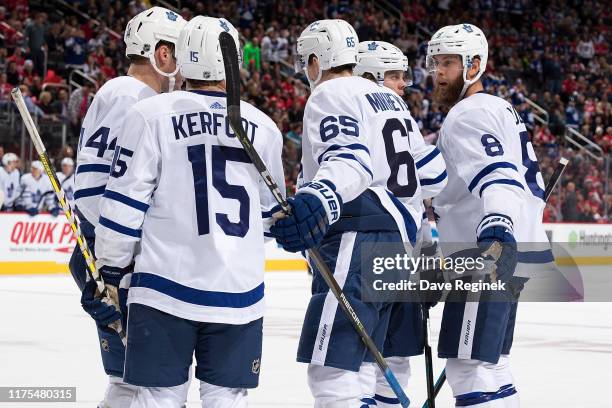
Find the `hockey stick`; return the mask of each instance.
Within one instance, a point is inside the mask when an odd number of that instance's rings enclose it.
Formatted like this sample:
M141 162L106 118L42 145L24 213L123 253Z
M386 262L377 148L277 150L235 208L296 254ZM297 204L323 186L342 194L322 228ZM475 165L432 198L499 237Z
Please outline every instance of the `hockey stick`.
M554 188L560 179L564 171L568 164L568 159L561 157L558 164L555 169L548 183L545 188L544 201L547 202ZM440 391L446 379L446 374L444 369L439 376L434 388L433 393L433 398L432 402L435 404L435 398ZM428 383L428 399L422 406L422 408L435 408L435 405L430 404L429 387Z
M267 169L242 127L240 111L240 83L238 53L233 37L224 31L219 37L220 44L223 57L226 77L227 99L227 110L230 124L238 139L259 173L274 196L285 214L290 214L291 209ZM365 345L375 359L378 365L400 402L401 406L405 408L409 406L410 402L395 376L388 366L382 355L371 338L368 334L353 308L339 286L317 249L313 248L308 250L309 259L313 260L315 264L346 316Z
M431 347L429 343L429 309L426 305L422 304L423 322L422 322L424 341L424 348L426 371L427 395L427 403L430 408L435 408L435 398L433 378L433 360L432 351Z
M42 163L63 211L71 226L92 277L96 283L97 289L104 302L115 307L120 310L119 306L109 293L99 272L95 266L94 258L80 229L80 221L78 217L72 210L66 199L64 191L52 166L45 147L32 118L27 108L22 94L17 86L11 93L14 101L36 149ZM120 319L108 325L109 327L116 331L126 346L126 337Z
M545 189L544 201L547 202L555 187L559 180L560 180L561 176L568 164L568 159L561 157L558 164L555 169Z

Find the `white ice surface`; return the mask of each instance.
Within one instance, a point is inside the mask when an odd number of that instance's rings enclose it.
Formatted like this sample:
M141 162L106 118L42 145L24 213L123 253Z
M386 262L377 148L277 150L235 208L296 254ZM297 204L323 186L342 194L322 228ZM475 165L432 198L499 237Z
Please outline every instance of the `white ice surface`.
M70 276L0 276L0 386L76 386L78 403L12 404L0 403L0 407L94 407L103 395L107 379L102 369L95 327L92 320L82 311L76 286ZM612 404L608 388L612 363L612 303L524 303L520 305L511 363L524 408L611 408ZM274 273L266 273L266 291L268 310L265 321L261 379L259 388L250 393L251 407L312 407L312 400L305 379L305 365L295 362L295 354L305 308L309 298L310 279L306 273ZM424 363L421 357L413 359L413 377L407 390L414 407L421 407L425 397ZM441 306L432 310L432 331L434 350L438 339ZM445 386L437 400L437 407L453 407L453 402L449 387ZM193 381L189 392L188 407L199 407L197 381ZM441 370L444 361L435 359L435 374Z

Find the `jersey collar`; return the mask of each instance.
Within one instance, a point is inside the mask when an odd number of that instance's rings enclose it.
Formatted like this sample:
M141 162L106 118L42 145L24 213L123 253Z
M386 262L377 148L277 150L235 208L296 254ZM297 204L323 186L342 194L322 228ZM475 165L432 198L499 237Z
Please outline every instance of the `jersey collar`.
M218 97L226 97L226 93L225 92L215 91L195 90L190 90L187 92L191 92L202 95Z

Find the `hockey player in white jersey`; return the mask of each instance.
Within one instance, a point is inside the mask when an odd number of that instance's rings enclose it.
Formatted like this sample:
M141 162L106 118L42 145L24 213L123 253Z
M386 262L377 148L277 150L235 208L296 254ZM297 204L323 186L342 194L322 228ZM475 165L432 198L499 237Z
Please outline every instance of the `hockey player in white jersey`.
M181 402L172 388L186 381L194 354L197 364L195 375L199 380L202 405L207 408L242 408L247 406L247 389L257 387L260 369L264 304L264 234L272 220L270 210L276 202L230 127L226 109L225 74L218 38L221 32L231 33L239 49L238 32L226 19L197 16L187 23L179 38L177 61L188 90L159 95L139 102L130 109L117 148L96 231L96 257L101 268L125 268L136 257L128 299L129 308L126 358L124 380L139 387L131 408L178 407ZM284 180L281 156L283 137L273 121L249 103L241 102L242 124L275 180Z
M524 273L530 269L540 271L550 267L553 257L541 220L545 202L543 181L525 125L512 105L500 98L484 92L481 77L487 65L488 45L484 33L472 23L443 27L434 34L428 45L427 66L434 79L434 101L451 108L440 131L438 146L446 161L449 180L445 189L434 200L434 206L440 217L438 223L442 251L447 256L454 256L448 247L478 247L477 254L497 247L501 250L497 263L497 279L508 283L514 293L519 293L527 280ZM449 302L445 304L438 350L439 357L447 358L446 374L458 407L517 408L519 399L509 367L508 355L511 347L517 306L516 299L492 302L481 299L477 302Z
M391 306L389 302L363 302L361 294L361 248L368 245L391 244L403 251L403 242L414 246L421 211L409 212L421 199L421 189L414 161L423 157L413 157L409 140L415 129L407 104L394 92L362 77L353 76L353 69L357 61L358 38L352 26L344 20L322 20L311 23L301 34L297 42L297 68L305 73L313 90L305 108L302 147L303 184L289 201L293 214L276 222L270 231L285 249L295 252L316 246L379 350L383 348ZM341 310L317 268L311 264L313 272L312 296L306 313L296 360L308 364L308 382L317 407L362 407L359 370L371 370L371 358L361 340ZM367 250L363 256L373 256Z
M17 167L18 159L17 155L9 152L2 156L2 167L0 167L0 185L3 195L3 199L0 208L4 211L10 211L14 210L16 201L20 194L21 189L20 186L20 172Z
M383 356L403 387L407 387L410 376L410 357L423 353L422 313L420 304L411 302L400 302L393 305L383 351ZM412 81L407 57L395 45L382 41L365 41L359 43L357 63L353 73L371 80L394 91L398 96L403 97L406 87L411 85ZM447 176L445 162L439 150L434 146L426 144L415 121L411 119L413 133L409 136L413 156L422 158L415 163L421 187L421 200L413 201L409 204L409 211L413 214L424 214L422 199L433 198L446 186ZM378 407L399 407L400 403L381 371L371 362L371 368L362 367L360 375L366 391L362 403ZM424 247L423 240L431 242L431 232L428 219L424 217L417 234L417 244L415 248ZM415 252L414 256L420 256Z
M56 173L59 183L60 181L61 187L65 193L66 198L71 207L74 208L74 161L69 157L64 157L60 163L61 167L61 171Z
M50 180L44 172L43 163L37 160L31 163L31 172L23 175L20 181L21 194L20 201L24 209L30 216L34 216L38 214L40 210L45 209L49 211L56 217L59 212L59 206L55 201L55 197Z
M98 90L83 121L78 147L74 197L76 204L76 210L81 222L81 229L93 250L95 242L94 228L98 225L100 200L106 192L106 188L117 139L125 124L126 113L135 103L164 91L172 90L176 81L177 68L175 56L175 43L185 22L180 15L162 7L153 7L138 14L129 21L125 29L124 40L126 47L126 57L131 61L127 75L111 79ZM134 387L122 382L125 349L118 335L106 326L121 316L114 306L104 303L94 295L96 287L92 280L87 281L88 271L83 257L77 245L70 260L70 270L82 292L81 306L95 319L98 332L100 350L105 371L109 376L109 384L101 408L118 406L123 407L132 399ZM106 284L116 287L122 286L119 292L120 306L124 307L129 277L120 285L119 277L126 270L105 269L101 273Z

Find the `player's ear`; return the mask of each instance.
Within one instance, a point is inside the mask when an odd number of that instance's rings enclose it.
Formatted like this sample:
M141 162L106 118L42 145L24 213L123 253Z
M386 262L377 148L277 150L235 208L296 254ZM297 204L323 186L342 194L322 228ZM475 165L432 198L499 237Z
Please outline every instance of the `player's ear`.
M468 76L467 74L468 79L473 79L478 73L480 69L480 65L481 61L479 56L474 56L472 64L468 71Z

